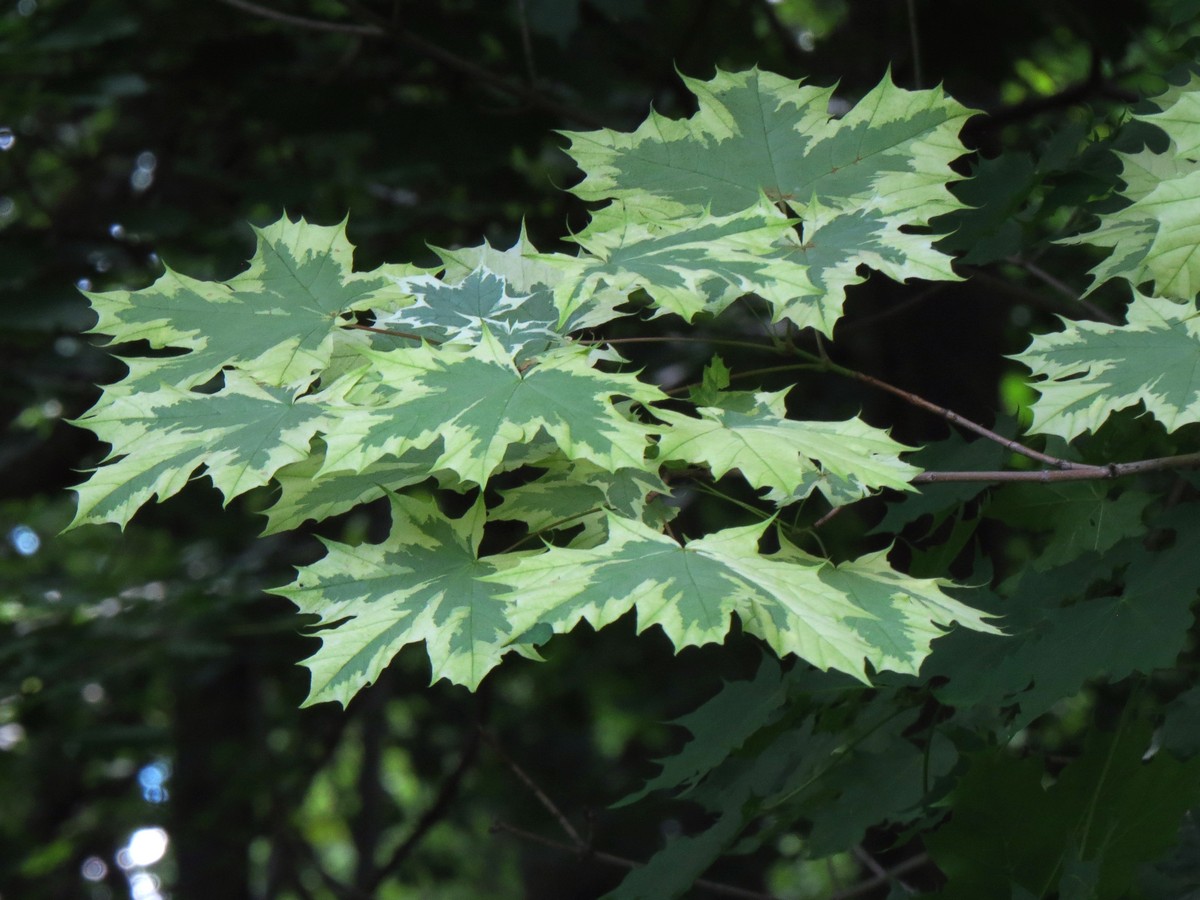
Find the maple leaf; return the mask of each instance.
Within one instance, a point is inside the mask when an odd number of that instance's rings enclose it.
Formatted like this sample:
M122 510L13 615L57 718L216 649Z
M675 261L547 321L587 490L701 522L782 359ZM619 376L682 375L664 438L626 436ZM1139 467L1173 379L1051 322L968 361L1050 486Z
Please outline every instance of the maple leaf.
M201 464L227 501L249 489L267 484L279 468L307 457L311 438L331 425L322 407L308 398L294 399L290 389L260 385L235 369L225 372L225 387L213 395L163 385L157 390L114 397L85 414L75 423L88 428L113 447L102 465L82 484L75 488L80 497L72 527L85 523L114 522L123 527L140 507L155 495L160 502L178 493Z
M444 280L451 283L462 281L477 269L485 269L503 278L511 291L534 293L542 290L557 291L567 269L574 265L576 258L565 254L540 252L528 239L523 225L517 243L507 250L498 250L485 241L481 246L453 249L434 248L444 264ZM610 288L601 288L592 293L589 300L576 308L560 324L562 333L593 327L623 315L615 309L628 300L627 293Z
M911 489L908 482L921 470L900 460L897 453L913 450L856 418L840 422L802 421L787 419L784 399L788 390L772 393L726 392L708 397L713 406L699 408L700 419L667 410L656 410L655 415L669 424L658 444L660 461L705 461L717 479L736 468L754 488L768 488L767 498L782 505L804 498L817 488L834 506L856 501L877 488Z
M566 453L612 471L623 467L648 468L644 457L653 429L623 416L611 401L621 395L645 404L665 399L661 391L627 374L601 372L591 366L587 349L568 347L546 354L539 363L522 372L485 326L480 344L467 348L417 347L386 352L362 351L372 368L348 395L344 385L334 385L321 397L339 424L325 437L328 448L325 472L340 469L361 471L385 454L397 456L409 450L426 447L440 436L445 446L434 467L453 470L464 481L482 485L498 467L509 445L532 441L541 429Z
M376 315L376 327L392 330L402 330L441 344L478 344L482 338L482 330L485 325L501 347L516 359L523 360L540 355L553 346L563 346L567 341L565 333L558 328L559 314L552 292L543 288L530 293L512 292L503 277L483 267L467 273L461 280L450 283L426 274L397 280L397 288L415 298L414 302L390 314Z
M777 252L780 244L800 246L791 221L784 217L765 199L754 207L721 218L705 212L683 217L657 217L616 202L594 213L587 229L571 237L588 252L577 257L563 257L555 263L565 273L556 289L557 302L568 313L603 291L614 290L624 294L644 288L662 308L690 320L701 311L716 314L740 297L752 292L781 305L797 297L814 293L804 267L791 262L786 254Z
M1113 412L1141 403L1170 431L1200 420L1200 374L1195 365L1200 337L1200 320L1193 304L1182 304L1136 293L1127 311L1127 323L1121 328L1098 322L1065 320L1065 331L1035 336L1027 349L1013 358L1031 369L1040 395L1032 407L1034 417L1030 430L1059 435L1068 440L1088 431L1096 431Z
M839 121L826 113L832 89L813 88L755 69L739 73L720 72L709 82L684 79L699 101L699 111L689 120L671 120L654 113L636 132L571 132L568 151L587 176L573 191L586 200L615 200L621 205L596 212L596 224L577 238L599 261L580 260L585 272L575 295L564 299L564 286L557 291L561 302L588 298L587 287L611 278L645 288L664 307L688 318L700 311L716 312L743 293L756 292L774 304L776 315L829 333L841 312L844 288L861 280L858 267L867 264L895 278L957 279L948 257L932 248L934 237L902 231L902 226L924 226L934 217L963 207L945 187L955 176L948 164L966 151L955 135L970 112L937 90L908 92L886 78ZM781 236L782 217L771 223L769 213L772 203L783 204L801 218L803 238ZM613 220L623 216L628 220L618 229Z
M432 668L432 682L444 678L473 689L513 646L502 586L482 579L497 572L496 562L476 557L483 524L482 502L459 519L446 518L432 501L392 494L392 531L384 543L353 546L325 540L328 554L313 565L300 568L295 583L271 591L294 602L302 613L319 616L321 648L303 663L313 674L306 705L332 700L346 704L357 691L374 682L395 654L405 645L424 640ZM505 562L519 557L510 553Z
M1090 244L1111 249L1113 253L1091 270L1094 279L1090 291L1116 276L1125 279L1136 289L1151 281L1157 295L1190 301L1200 289L1200 211L1200 167L1195 154L1200 145L1200 93L1194 80L1187 87L1168 92L1158 112L1132 117L1161 128L1169 138L1169 146L1163 154L1145 150L1135 154L1117 153L1123 164L1122 178L1127 187L1119 194L1131 203L1122 209L1101 215L1099 227L1088 233L1060 240L1066 244Z
M882 552L838 566L808 555L781 539L782 550L766 557L757 548L767 523L721 530L682 546L636 521L609 514L607 543L589 549L551 548L542 554L524 557L489 578L512 587L510 619L517 635L540 623L565 633L583 618L598 629L636 608L639 632L658 623L677 648L723 641L736 612L744 630L763 638L778 655L796 654L821 669L834 668L866 681L865 661L876 668L914 674L928 653L929 645L953 621L975 630L995 632L977 612L945 595L937 581L910 578L890 569Z
M369 309L396 294L396 279L424 271L414 266L386 266L364 274L351 272L353 248L345 237L345 223L330 227L311 225L302 218L294 222L285 217L265 228L257 229L257 249L246 271L224 283L202 281L168 270L145 290L87 294L99 319L92 331L110 336L113 343L145 340L153 349L180 348L189 351L176 357L124 358L131 371L124 380L105 389L110 394L155 388L162 382L185 388L204 383L225 366L234 366L261 381L278 386L305 386L329 363L334 335L350 312Z

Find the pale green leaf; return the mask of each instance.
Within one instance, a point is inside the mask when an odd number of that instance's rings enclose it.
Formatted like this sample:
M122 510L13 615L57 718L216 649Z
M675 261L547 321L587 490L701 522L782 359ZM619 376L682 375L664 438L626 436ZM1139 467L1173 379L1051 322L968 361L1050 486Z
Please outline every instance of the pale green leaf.
M909 482L921 470L900 460L898 454L912 449L891 439L886 433L855 418L838 422L787 419L783 391L772 393L735 392L711 397L711 401L729 403L734 408L701 407L700 419L670 411L656 411L656 416L669 424L659 442L659 460L708 465L717 479L736 468L754 488L768 489L767 498L781 505L805 498L816 488L833 506L853 502L880 488L910 489Z
M409 305L385 315L376 315L376 326L383 329L401 331L441 344L478 344L482 338L482 330L485 325L500 346L513 357L522 360L540 355L551 347L564 345L568 339L558 327L559 314L551 292L543 288L527 292L511 290L504 277L480 267L453 283L425 274L397 280L397 288L415 299Z
M569 630L582 619L599 628L636 608L639 632L659 624L677 648L723 641L736 613L746 631L762 638L780 655L795 654L822 669L834 668L866 680L864 661L877 668L915 674L931 643L953 620L973 630L994 631L976 612L944 595L937 581L913 579L891 570L881 553L837 566L805 554L785 542L780 552L766 557L757 548L766 524L726 529L682 545L634 521L609 515L607 543L592 549L551 548L542 554L525 558L494 578L513 587L511 619L517 634L543 622L559 633Z
M139 291L117 291L88 295L99 320L93 331L111 336L114 343L144 340L153 348L180 348L189 351L176 357L126 360L132 370L125 380L107 389L108 393L153 389L163 382L184 388L202 384L226 366L234 366L261 381L280 386L305 386L329 363L334 332L343 324L347 313L380 305L385 298L396 295L395 279L423 271L413 266L386 266L368 273L351 272L353 248L345 237L345 224L328 227L310 225L302 218L295 223L286 218L257 231L258 247L247 271L225 282L203 282L169 270L151 286Z
M444 280L453 283L461 281L477 269L484 268L503 278L510 289L524 294L546 289L554 293L564 276L564 267L573 265L576 257L557 253L542 253L529 241L523 225L521 233L514 246L504 251L493 248L487 241L477 247L450 249L434 248L445 265ZM627 294L613 289L602 289L593 293L591 301L573 312L562 328L563 333L593 327L623 315L614 309L628 300Z
M494 563L476 558L482 520L475 511L459 519L447 519L433 502L392 495L392 532L384 543L354 547L326 540L328 554L315 564L300 569L295 584L272 590L296 604L301 612L320 616L320 626L332 626L316 632L323 646L304 663L313 673L307 704L335 700L345 705L357 691L375 681L396 653L410 643L424 640L432 668L432 681L445 678L473 689L509 649L513 635L505 615L507 602L501 599L502 587L480 579L497 571Z
M384 455L398 456L412 449L422 449L441 436L445 448L433 467L453 470L462 480L481 485L497 470L509 446L529 442L543 429L568 456L585 459L612 472L624 467L648 468L645 456L652 429L622 415L611 400L622 395L646 404L665 398L661 391L627 374L601 372L590 365L587 350L570 347L548 353L540 362L521 371L485 327L480 344L467 348L425 346L387 352L363 351L372 369L348 396L344 386L334 385L322 398L339 423L327 437L326 471L345 469L360 472Z
M1070 244L1085 243L1112 249L1113 253L1093 269L1093 288L1115 277L1123 278L1136 288L1151 281L1157 295L1191 301L1200 289L1200 166L1195 159L1200 143L1200 95L1192 82L1186 88L1172 91L1163 111L1133 117L1163 129L1171 140L1167 150L1160 154L1145 150L1135 154L1118 154L1123 162L1122 178L1127 185L1121 196L1133 202L1122 209L1101 215L1098 229L1061 241Z
M1040 397L1033 405L1033 431L1055 434L1069 440L1085 432L1097 430L1112 413L1141 402L1169 431L1200 420L1200 323L1195 306L1136 294L1127 312L1127 324L1120 327L1089 321L1067 321L1065 331L1036 336L1027 349L1013 358L1031 368Z
M829 90L809 87L755 69L740 73L719 72L711 82L686 81L699 100L699 111L689 120L669 120L655 113L632 135L609 131L570 134L570 153L587 175L574 191L585 199L618 201L597 213L589 229L576 237L596 260L580 258L578 274L555 291L564 310L589 298L596 287L644 288L663 308L689 319L701 311L716 313L738 297L753 291L772 303L776 319L786 317L829 334L841 312L845 287L863 280L859 268L866 264L895 278L956 279L947 257L932 248L933 236L910 233L912 228L963 206L945 187L956 176L948 165L965 151L956 135L970 112L936 90L911 92L899 89L887 77L840 121L828 117ZM786 231L772 203L784 204L800 217L801 235Z
M640 518L649 525L660 524L678 510L653 501L657 496L669 494L669 490L656 473L634 468L624 468L611 472L584 460L569 460L561 454L536 464L547 471L535 480L501 492L502 502L489 511L489 520L520 521L533 533L560 527L571 528L583 525L585 534L580 536L592 546L604 540L607 508L626 518ZM580 538L574 538L571 546L581 546Z
M904 215L906 224L915 225L962 206L945 188L956 177L948 165L966 151L956 136L971 111L945 96L940 89L911 92L896 87L888 76L840 120L832 120L827 112L833 89L808 86L753 68L739 73L720 72L709 82L685 78L686 85L698 97L699 111L688 120L673 120L654 113L632 134L608 130L566 133L572 142L567 150L587 176L573 191L586 200L620 199L670 216L706 209L721 217L755 206L763 193L772 201L785 201L801 215L812 201L843 209L875 209L889 216Z
M290 390L256 383L235 369L225 372L225 387L216 394L205 394L164 385L158 389L117 396L93 409L77 421L113 447L105 462L78 488L79 506L72 527L86 522L114 522L122 526L154 495L160 502L178 493L201 464L226 500L269 482L278 469L308 457L311 438L331 426L324 409L309 398L294 399Z
M578 257L563 257L556 263L564 273L555 291L560 306L567 314L606 291L615 290L627 294L640 288L646 290L662 308L689 320L701 312L716 314L740 297L753 292L780 306L798 297L817 295L803 267L788 257L801 249L792 222L765 200L749 208L724 217L703 212L675 218L655 216L616 202L594 213L588 228L572 237L588 252Z

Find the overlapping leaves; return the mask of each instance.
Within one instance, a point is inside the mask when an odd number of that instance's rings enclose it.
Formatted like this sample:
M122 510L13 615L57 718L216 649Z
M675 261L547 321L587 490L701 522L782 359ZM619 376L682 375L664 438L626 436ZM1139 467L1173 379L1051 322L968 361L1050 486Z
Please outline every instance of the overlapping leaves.
M937 581L912 579L894 572L880 553L836 567L784 542L781 551L767 556L758 551L765 524L721 530L682 545L637 522L609 516L607 543L592 549L551 548L543 554L524 558L493 578L512 586L515 605L511 616L518 634L542 622L564 632L583 619L599 629L634 608L640 631L659 624L677 648L722 640L735 613L746 631L760 636L780 655L796 654L822 669L833 668L866 680L865 661L881 669L915 673L928 651L929 643L954 621L976 630L995 631L975 611L945 595Z
M606 323L637 289L684 318L720 311L744 294L759 294L783 317L830 332L840 313L843 288L859 279L863 262L896 277L954 277L945 258L911 228L958 204L945 189L966 110L934 91L907 93L886 80L840 122L826 114L830 93L755 71L688 84L701 96L701 111L686 123L653 119L633 135L573 135L572 152L588 172L579 194L614 199L576 238L580 254L538 253L524 234L510 250L480 247L441 251L441 274L401 265L354 274L345 230L283 220L263 230L249 270L225 283L201 282L170 272L148 290L94 296L101 333L181 354L129 361L131 372L83 419L113 450L80 491L79 521L126 522L142 503L171 496L202 466L226 497L274 484L267 529L274 532L337 515L365 502L391 496L393 533L380 545L328 544L328 555L279 592L318 618L322 647L307 663L314 675L310 701L349 701L405 645L424 641L436 677L473 686L532 630L564 632L584 618L598 627L633 608L642 629L659 623L678 647L724 640L735 616L776 650L865 679L870 669L915 673L934 639L954 622L986 632L994 629L932 581L906 578L878 554L836 566L784 542L776 553L759 552L766 524L718 531L682 545L661 532L676 512L659 469L709 471L716 479L736 468L776 508L820 492L835 505L883 488L905 489L917 470L899 459L905 447L860 421L806 422L788 419L781 394L734 392L710 371L689 412L666 406L668 395L626 369L616 352L571 339L572 332ZM485 530L510 529L520 521L532 540L498 556L478 555ZM429 490L460 494L481 489L467 514L455 519L426 497Z
M1200 242L1200 165L1197 161L1197 150L1200 146L1200 94L1194 81L1186 87L1165 95L1159 112L1133 117L1162 129L1169 139L1169 146L1162 154L1147 149L1135 154L1118 154L1122 160L1125 188L1119 195L1129 202L1124 208L1101 216L1098 229L1067 240L1063 243L1085 243L1112 249L1112 253L1092 270L1095 287L1115 277L1123 278L1136 288L1152 282L1156 295L1190 301L1200 290L1200 255L1195 251Z
M295 222L286 218L257 231L258 245L248 270L225 282L200 281L169 270L150 287L137 292L117 291L89 295L98 321L93 331L110 336L114 343L146 341L151 348L180 348L189 351L173 358L126 358L131 373L120 385L124 392L152 390L162 383L186 389L206 381L227 365L273 386L306 386L330 361L334 334L349 313L399 301L396 279L421 272L414 266L385 266L365 274L351 271L353 249L345 236L345 224L327 227L311 225L302 218Z
M755 292L772 302L776 315L829 333L841 312L843 288L860 280L859 267L865 263L901 280L911 277L954 279L948 258L932 248L933 237L904 231L962 206L945 188L954 176L948 165L965 151L956 135L970 112L937 90L910 92L896 87L887 77L840 120L831 120L828 110L832 89L805 86L757 69L739 73L720 72L710 81L686 80L699 102L699 111L688 120L671 120L655 113L633 133L612 132L570 133L570 153L587 175L573 190L584 199L617 201L599 214L595 230L576 237L595 259L583 256L573 265L581 271L558 294L567 309L589 297L590 286L612 282L644 288L665 308L690 318L700 311L717 312L741 294ZM800 217L800 232L783 233L784 215L770 215L774 203Z

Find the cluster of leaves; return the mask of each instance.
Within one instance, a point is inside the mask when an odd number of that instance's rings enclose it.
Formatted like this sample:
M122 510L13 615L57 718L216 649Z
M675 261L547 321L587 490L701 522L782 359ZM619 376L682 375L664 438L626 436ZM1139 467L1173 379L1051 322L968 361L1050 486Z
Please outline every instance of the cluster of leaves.
M436 269L397 264L355 273L345 229L283 219L258 231L258 249L246 272L220 283L168 271L150 289L91 294L98 332L125 346L127 372L80 421L113 449L79 490L76 524L128 521L144 503L174 496L201 468L226 499L268 488L267 532L289 531L386 497L393 525L382 544L338 544L277 592L317 619L322 646L310 659L310 703L351 700L408 644L424 641L434 676L474 688L511 651L537 659L539 645L585 621L599 629L633 610L639 631L658 624L677 648L724 641L735 622L790 666L769 662L681 721L694 737L645 789L677 791L715 816L709 828L673 843L623 884L622 897L676 896L731 847L746 853L799 828L814 857L844 851L881 823L916 833L955 813L925 844L949 881L944 896L1125 896L1143 864L1171 847L1183 812L1197 802L1193 696L1182 693L1167 749L1146 763L1150 726L1134 693L1114 734L1097 734L1045 789L1041 764L1014 758L1003 744L1097 676L1110 682L1172 666L1187 642L1197 585L1188 479L1166 473L1197 462L1190 456L1114 462L1108 449L1140 450L1129 409L1139 403L1171 436L1200 419L1194 371L1197 207L1200 94L1191 83L1168 92L1133 125L1166 133L1167 147L1122 154L1124 190L1094 230L1068 239L1113 250L1094 270L1097 284L1121 277L1136 290L1123 325L1072 320L1016 357L1036 378L1031 428L1057 456L1008 441L909 448L860 418L815 422L789 412L786 392L732 388L734 379L754 378L712 357L700 383L681 388L629 369L617 341L594 336L646 310L690 323L751 322L747 339L797 359L794 367L839 371L826 355L848 288L869 268L895 279L958 279L929 222L938 216L968 232L980 218L949 190L969 111L937 90L905 91L886 79L838 120L828 115L832 92L753 70L686 82L700 106L688 120L652 115L637 131L571 133L569 152L586 175L574 193L602 205L575 236L579 254L540 253L524 235L514 247L441 250ZM835 511L885 490L899 496L879 529L910 544L910 565L897 569L884 549L836 562L823 552L815 529ZM672 524L697 491L726 493L737 478L732 515L718 528L681 538ZM1046 537L1027 560L972 559L980 527L1023 526ZM975 481L1026 481L987 491L936 484L973 475L939 471L939 460L983 457L1000 455ZM1006 785L1038 830L990 814L996 783ZM1170 491L1094 487L1135 472L1177 479ZM994 587L958 593L946 576L955 562ZM1005 454L1012 449L1051 466L1035 476ZM1137 807L1156 802L1152 824Z

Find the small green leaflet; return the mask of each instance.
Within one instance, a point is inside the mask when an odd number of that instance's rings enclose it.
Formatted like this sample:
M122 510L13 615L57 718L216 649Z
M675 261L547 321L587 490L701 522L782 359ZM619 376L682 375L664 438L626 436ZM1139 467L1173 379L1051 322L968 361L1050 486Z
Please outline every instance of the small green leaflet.
M1200 289L1200 255L1195 251L1200 244L1200 165L1196 161L1196 151L1200 146L1200 95L1194 83L1184 89L1171 92L1171 100L1161 112L1132 117L1163 129L1171 141L1166 153L1157 154L1147 150L1136 154L1118 154L1124 165L1122 176L1127 188L1120 194L1132 203L1118 211L1101 215L1097 230L1061 241L1067 244L1090 244L1113 249L1111 255L1094 268L1092 289L1117 276L1125 279L1136 288L1153 281L1156 295L1191 301Z
M856 418L841 422L797 421L786 418L785 391L773 393L727 392L711 398L718 405L700 408L701 419L662 409L654 414L670 425L659 442L659 458L664 461L707 462L717 479L736 468L754 488L768 488L767 498L781 505L805 498L817 488L833 506L853 502L882 487L908 490L910 480L921 470L898 459L898 453L912 450Z
M125 380L106 389L107 394L157 388L162 382L186 389L207 381L224 367L231 365L270 385L304 387L330 362L334 334L348 312L368 310L398 296L395 280L422 272L414 266L385 266L368 273L351 272L353 248L345 237L345 223L327 228L285 218L256 232L259 245L247 271L223 283L196 280L169 270L146 290L88 294L99 321L92 331L110 336L114 343L146 340L152 348L185 348L190 352L171 358L125 358L131 372Z
M1050 539L1033 558L1031 565L1034 570L1043 571L1062 565L1088 552L1103 553L1125 538L1141 536L1147 530L1141 519L1148 505L1155 499L1152 495L1134 490L1126 490L1115 499L1109 499L1111 483L1075 482L1054 484L1020 484L1008 485L994 491L986 509L987 517L1032 530L1050 532Z
M320 616L322 647L305 662L313 677L306 705L332 700L345 704L362 688L372 683L403 645L425 640L435 682L443 677L474 689L506 652L514 649L501 586L480 579L496 572L495 562L476 558L483 522L481 503L460 519L447 519L432 502L392 495L393 531L383 544L352 546L325 540L329 554L315 564L300 569L295 584L271 591L291 600L304 613Z
M1200 420L1200 371L1195 364L1200 354L1200 322L1194 305L1136 294L1127 311L1127 324L1121 327L1087 321L1067 321L1065 331L1035 336L1028 349L1013 358L1032 370L1040 397L1033 405L1032 431L1055 434L1069 440L1087 431L1095 432L1112 413L1141 402L1169 431Z
M198 466L205 465L214 484L228 500L255 487L265 485L280 468L308 457L311 438L331 426L325 410L309 398L293 399L289 389L259 385L237 370L228 370L223 390L215 394L205 394L167 386L114 397L100 404L77 421L113 447L104 464L94 471L87 481L75 488L80 498L73 526L85 523L115 522L123 527L142 505L156 495L160 502L180 492Z
M624 417L611 401L621 395L645 404L665 399L661 391L627 374L602 372L591 366L587 349L568 347L548 353L539 363L522 372L485 326L480 344L467 348L426 346L382 352L362 351L372 368L358 386L333 385L323 397L339 422L328 436L325 471L348 470L359 472L385 455L397 456L411 449L422 449L441 436L445 448L434 467L453 470L463 481L483 485L500 464L509 445L532 441L541 428L570 456L586 459L611 472L623 467L648 468L645 455L653 429ZM350 389L354 400L338 400Z
M443 279L451 284L461 281L478 269L485 269L503 278L511 291L532 293L544 290L557 291L565 271L575 264L575 257L557 253L541 253L530 243L523 225L519 240L506 251L497 250L486 241L480 246L450 250L434 247L445 267ZM571 314L561 330L565 333L595 326L622 316L614 309L629 300L625 293L607 287L591 294L591 301L582 305Z
M513 632L520 634L542 622L557 632L568 631L583 618L598 629L636 607L639 632L658 623L677 648L723 641L736 612L745 630L762 638L780 655L796 654L821 669L834 668L866 681L864 661L879 669L915 673L928 652L930 640L943 634L952 621L976 630L995 632L976 612L944 595L938 581L912 579L890 569L882 552L835 567L784 542L780 552L766 557L757 551L766 523L721 530L682 546L638 522L609 515L607 543L591 549L551 548L541 555L526 557L492 578L511 586Z
M528 294L511 292L503 277L480 267L453 284L428 275L418 275L397 281L397 288L415 298L413 303L387 315L377 315L375 325L380 328L408 332L436 343L477 344L482 338L482 329L485 324L498 344L513 357L521 361L540 355L551 347L565 345L567 338L558 328L559 315L552 293L544 289Z

